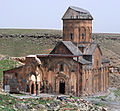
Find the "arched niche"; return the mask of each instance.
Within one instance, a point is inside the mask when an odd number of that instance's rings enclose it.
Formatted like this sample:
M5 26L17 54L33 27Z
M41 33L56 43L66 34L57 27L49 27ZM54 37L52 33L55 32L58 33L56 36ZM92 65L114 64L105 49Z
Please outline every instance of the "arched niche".
M74 40L72 40L76 43L79 43L79 34L80 36L79 32L80 34L79 27L76 26L74 29Z
M55 92L59 94L61 93L62 94L68 94L69 90L68 92L69 87L68 89L69 85L68 79L69 80L67 76L61 73L61 74L58 75L55 79ZM62 90L63 88L63 92Z
M67 74L71 71L69 70L70 68L70 67L66 62L60 61L56 63L54 67L55 72L63 72Z
M86 41L86 31L85 27L81 27L80 30L80 42L82 42Z

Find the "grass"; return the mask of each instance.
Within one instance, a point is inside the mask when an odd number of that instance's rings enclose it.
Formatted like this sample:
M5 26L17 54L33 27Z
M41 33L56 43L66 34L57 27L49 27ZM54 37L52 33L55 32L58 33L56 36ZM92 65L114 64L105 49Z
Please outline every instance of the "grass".
M22 56L26 56L32 54L48 53L52 50L55 45L60 39L52 38L54 37L46 38L41 38L23 37L17 37L13 38L9 37L2 37L4 38L0 38L0 54L6 55L9 56L17 56L15 57ZM103 38L109 37L109 38L113 37L120 38L120 34L109 34L95 33L94 32L93 37L95 37L95 41L99 42L103 48L107 49L115 53L120 55L120 48L119 50L120 44L120 40L113 40L105 39ZM44 34L51 35L62 35L62 31L60 30L41 29L40 29L0 29L0 34L15 34L34 35L46 35ZM108 53L109 54L104 54L103 53L104 57L108 57L106 56L112 54L106 50L104 51Z
M17 103L16 102L16 98L12 97L8 95L4 95L0 94L0 111L14 111L13 106L12 108L13 104Z
M0 34L20 34L33 35L41 35L48 34L52 34L56 35L57 34L62 35L62 31L61 30L57 30L53 29L55 30L49 29L0 29Z
M14 108L15 104L22 104L20 103L28 104L28 102L31 107L32 105L32 108L37 108L35 107L39 104L42 104L46 106L46 103L53 104L57 101L51 100L42 100L30 98L26 99L22 99L22 100L16 98L8 95L4 95L0 94L0 111L14 111ZM74 106L67 104L65 104L66 109L67 108L70 108Z
M46 103L53 104L57 101L47 99L43 100L44 99L36 99L32 98L20 99L13 97L9 95L6 95L0 94L0 111L15 111L15 109L14 109L17 103L18 104L22 104L20 103L28 104L28 102L30 106L33 106L31 107L36 109L38 104L42 104L46 106ZM73 105L67 104L65 104L66 109L67 108L69 108L73 107Z
M30 98L22 100L16 98L9 95L6 95L0 94L0 111L15 111L14 106L15 108L15 104L25 103L23 104L31 103L29 104L33 106L31 107L33 107L37 104L39 103L42 103L43 104L42 100L41 102L39 102L39 100L34 99ZM44 100L44 102L45 102L45 101ZM35 103L36 103L36 104L35 104Z
M26 56L32 54L49 53L53 48L55 45L58 40L59 42L59 39L51 37L49 38L43 37L45 38L40 38L24 37L17 36L13 38L11 37L4 37L0 38L0 54L9 56L13 57ZM41 29L0 29L0 34L12 35L10 34L16 35L17 33L17 35L21 34L28 35L34 35L32 36L37 35L35 36L40 35L47 35L51 36L53 35L57 35L61 36L62 35L62 31L60 30Z
M120 48L119 50L120 44L120 40L116 41L112 40L104 40L101 44L101 46L112 51L113 52L120 55Z
M51 49L55 46L54 42L55 41L51 39L51 40L44 38L38 39L34 38L30 38L26 37L27 38L21 38L17 37L15 38L0 38L0 52L1 54L14 57L25 56L32 54L48 53L50 52L49 49Z
M10 59L6 59L8 58L1 60L0 61L0 81L3 77L3 71L14 68L14 67L18 65L18 63Z
M103 99L107 97L108 96L98 96L96 97L91 97L94 98L99 99Z
M120 97L120 89L116 89L118 90L114 90L112 91L116 97Z
M119 49L120 45L120 34L94 34L95 38L94 41L99 43L101 47L102 53L104 58L107 58L109 61L110 59L111 65L117 67L115 66L120 67L120 47ZM111 38L115 38L117 40L112 40Z

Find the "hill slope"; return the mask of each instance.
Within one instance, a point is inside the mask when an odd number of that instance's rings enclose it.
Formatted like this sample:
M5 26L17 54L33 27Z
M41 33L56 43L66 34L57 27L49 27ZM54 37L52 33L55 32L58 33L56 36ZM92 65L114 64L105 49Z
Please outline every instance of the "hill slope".
M48 53L50 52L50 48L51 49L55 46L56 42L60 40L61 38L61 31L59 30L51 30L39 29L41 30L35 29L0 29L0 54L6 55L9 56L13 56L11 57L16 56L16 57L21 56L26 56L30 54Z
M26 56L30 54L36 54L45 53L49 53L53 48L58 41L62 40L62 31L60 30L56 30L38 29L0 29L0 54L1 54L13 57L14 55L15 57L22 56ZM120 34L94 33L93 35L93 39L94 41L99 43L101 46L103 54L104 57L109 59L110 60L111 60L112 65L120 67Z

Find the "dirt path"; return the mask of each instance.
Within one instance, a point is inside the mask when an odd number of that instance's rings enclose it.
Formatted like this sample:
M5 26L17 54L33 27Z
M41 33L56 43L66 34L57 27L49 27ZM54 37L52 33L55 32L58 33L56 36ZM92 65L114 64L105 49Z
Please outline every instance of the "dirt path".
M30 94L26 95L24 95L20 94L22 95L16 94L9 94L12 96L20 99L27 98L36 98L45 97L45 98L49 97L62 96L68 96L68 95L54 94L40 93L42 94L40 94L36 96L35 94L29 95Z

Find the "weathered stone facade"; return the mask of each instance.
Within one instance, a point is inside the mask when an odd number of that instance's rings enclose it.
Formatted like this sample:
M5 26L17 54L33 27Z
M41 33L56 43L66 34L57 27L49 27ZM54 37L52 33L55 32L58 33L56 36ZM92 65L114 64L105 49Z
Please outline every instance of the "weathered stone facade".
M26 62L24 66L21 66L17 68L12 69L4 72L4 78L3 83L4 81L4 86L3 86L5 90L9 90L12 93L18 93L31 92L31 94L36 93L37 89L36 90L37 87L40 88L41 82L42 82L43 72L42 68L41 68L38 66L42 64L41 63L39 59L38 61L36 58L36 56L30 56L32 57L28 56L30 57L26 57ZM41 89L38 89L39 90Z
M63 25L64 23L63 28L63 36L64 34L63 39L65 41L73 41L73 43L78 43L85 42L87 43L88 41L88 43L92 41L92 20L63 20Z
M78 96L83 95L90 95L99 92L104 91L108 88L109 82L109 61L106 60L102 58L102 53L100 48L98 44L92 43L92 21L93 19L89 12L85 10L79 8L73 7L69 7L67 11L63 17L63 41L57 43L55 47L51 52L50 54L42 54L31 56L27 56L26 59L25 65L20 67L16 68L6 71L4 71L4 89L7 91L15 93L25 93L27 92L31 94L37 94L42 92L49 93L55 93L60 94L58 93L67 94L73 94Z
M85 43L89 43L92 42L92 21L93 19L91 15L88 11L75 7L72 6L71 8L70 6L64 15L62 19L63 19L63 40L66 41L71 41L76 44L76 43L80 43L79 44L83 42Z

